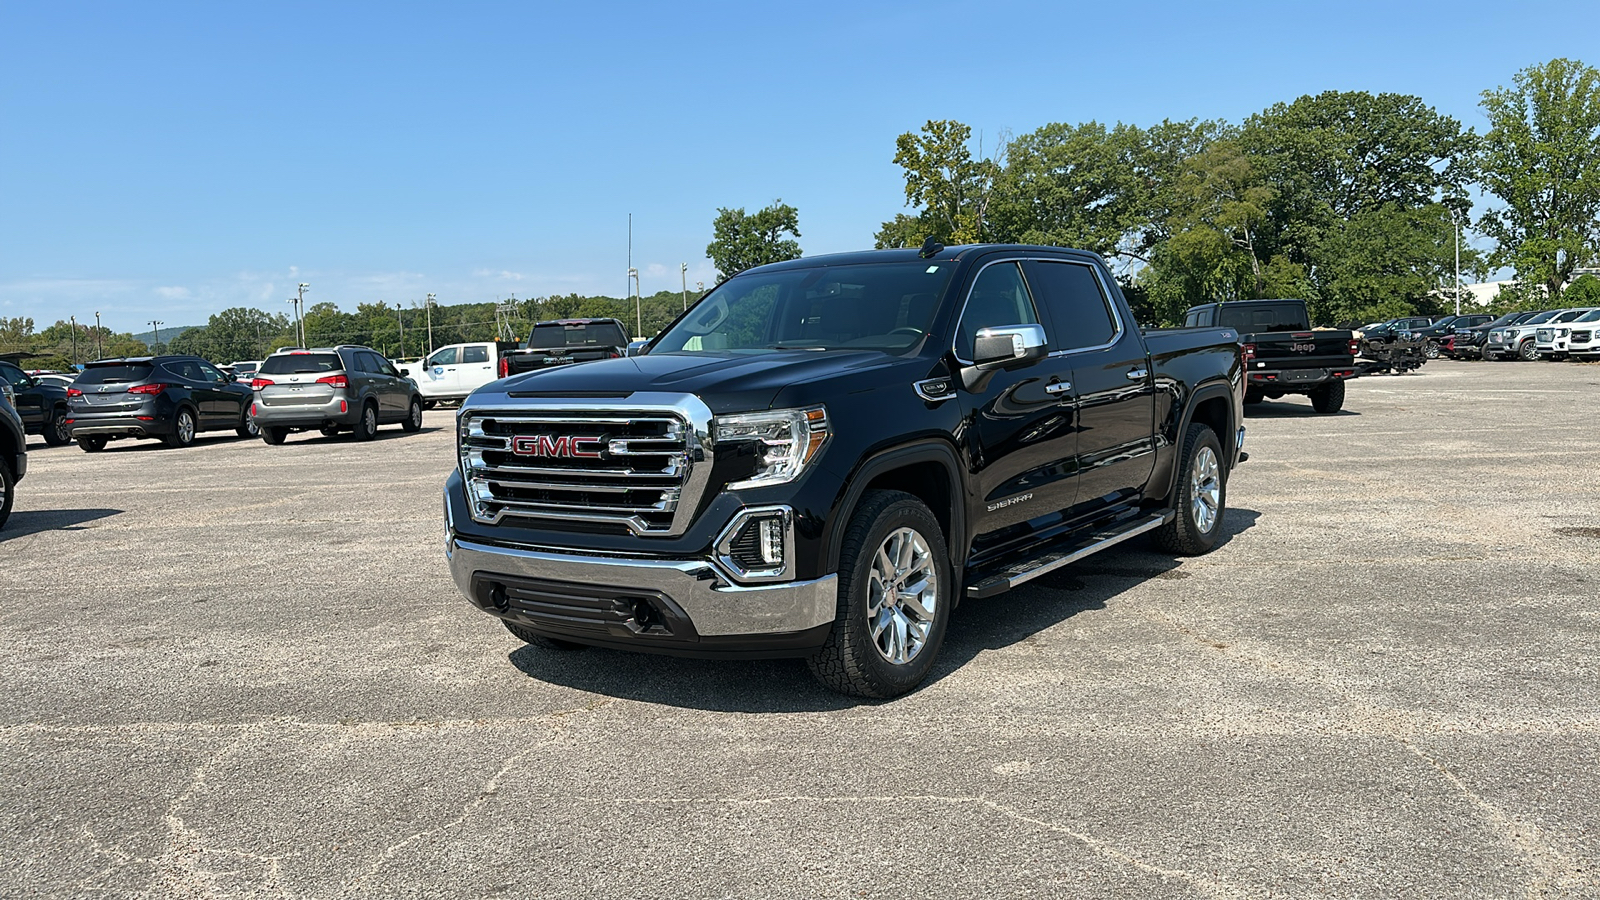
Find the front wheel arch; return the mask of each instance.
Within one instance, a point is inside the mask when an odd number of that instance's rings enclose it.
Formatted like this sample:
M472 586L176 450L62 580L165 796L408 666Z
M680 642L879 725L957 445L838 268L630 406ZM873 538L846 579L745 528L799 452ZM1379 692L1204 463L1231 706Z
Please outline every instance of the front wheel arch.
M928 506L940 522L958 579L967 554L966 500L962 482L956 474L960 467L955 449L947 443L936 440L928 440L879 452L866 458L847 481L834 508L829 514L825 534L825 572L838 571L844 535L850 520L868 489L887 489L900 490L915 496ZM928 486L926 482L907 490L904 482L898 482L896 473L920 472L930 474L937 470L942 487L931 501L926 495Z

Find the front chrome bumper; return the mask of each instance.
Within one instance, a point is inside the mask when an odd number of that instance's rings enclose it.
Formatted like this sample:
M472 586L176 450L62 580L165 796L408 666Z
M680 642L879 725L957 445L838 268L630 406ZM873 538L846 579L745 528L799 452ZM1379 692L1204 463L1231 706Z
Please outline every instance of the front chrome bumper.
M744 586L734 584L709 561L601 557L505 547L465 540L452 533L448 536L446 552L454 581L462 594L472 599L474 576L495 576L656 592L670 599L685 612L700 636L760 635L799 632L831 623L835 617L838 587L836 574L806 581Z

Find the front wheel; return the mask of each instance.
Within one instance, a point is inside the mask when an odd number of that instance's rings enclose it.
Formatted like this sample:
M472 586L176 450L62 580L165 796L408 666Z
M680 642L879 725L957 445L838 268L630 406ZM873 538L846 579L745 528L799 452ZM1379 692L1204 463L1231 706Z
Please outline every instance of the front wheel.
M1524 342L1518 349L1518 357L1524 361L1536 361L1539 356L1535 341L1530 339Z
M1181 465L1173 519L1155 532L1157 543L1166 551L1188 556L1201 555L1215 548L1220 536L1220 524L1226 509L1226 472L1221 464L1222 448L1216 432L1203 423L1193 423L1189 427L1182 445Z
M47 445L52 446L63 446L71 442L70 426L66 425L69 414L67 408L58 408L52 414L43 431L43 436Z
M9 517L13 506L15 481L8 463L0 460L0 527L3 527Z
M1424 357L1428 359L1438 359L1441 355L1441 350L1438 344L1428 341L1425 345L1423 351Z
M407 417L402 423L403 431L413 433L421 431L423 424L422 413L423 409L421 401L415 397L411 401Z
M1318 413L1329 414L1337 412L1341 409L1345 399L1346 387L1344 382L1337 381L1325 384L1311 391L1310 396L1313 407Z
M936 518L921 500L904 492L876 490L866 493L853 514L841 548L836 616L828 641L807 660L813 675L828 688L853 696L882 699L895 697L913 690L927 676L942 645L957 585L943 534Z

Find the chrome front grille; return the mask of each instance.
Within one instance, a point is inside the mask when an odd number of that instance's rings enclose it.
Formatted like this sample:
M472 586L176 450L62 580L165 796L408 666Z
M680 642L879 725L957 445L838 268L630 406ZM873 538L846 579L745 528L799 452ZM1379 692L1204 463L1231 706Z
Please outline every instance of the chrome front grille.
M530 400L525 407L489 409L464 408L458 419L459 457L469 508L474 520L493 525L508 517L545 520L547 525L627 530L640 535L678 536L687 529L710 474L709 411L693 397L684 397L669 406L610 408L604 405L581 407Z

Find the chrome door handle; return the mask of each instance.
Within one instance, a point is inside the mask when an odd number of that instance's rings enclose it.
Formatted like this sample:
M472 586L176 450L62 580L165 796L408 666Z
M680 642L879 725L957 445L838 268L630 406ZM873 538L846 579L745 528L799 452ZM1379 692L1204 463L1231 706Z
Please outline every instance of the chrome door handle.
M1070 382L1063 381L1046 384L1045 391L1050 394L1060 394L1070 391L1072 386Z
M1148 370L1144 368L1137 368L1131 370L1126 373L1126 377L1132 381L1141 381L1148 377Z

